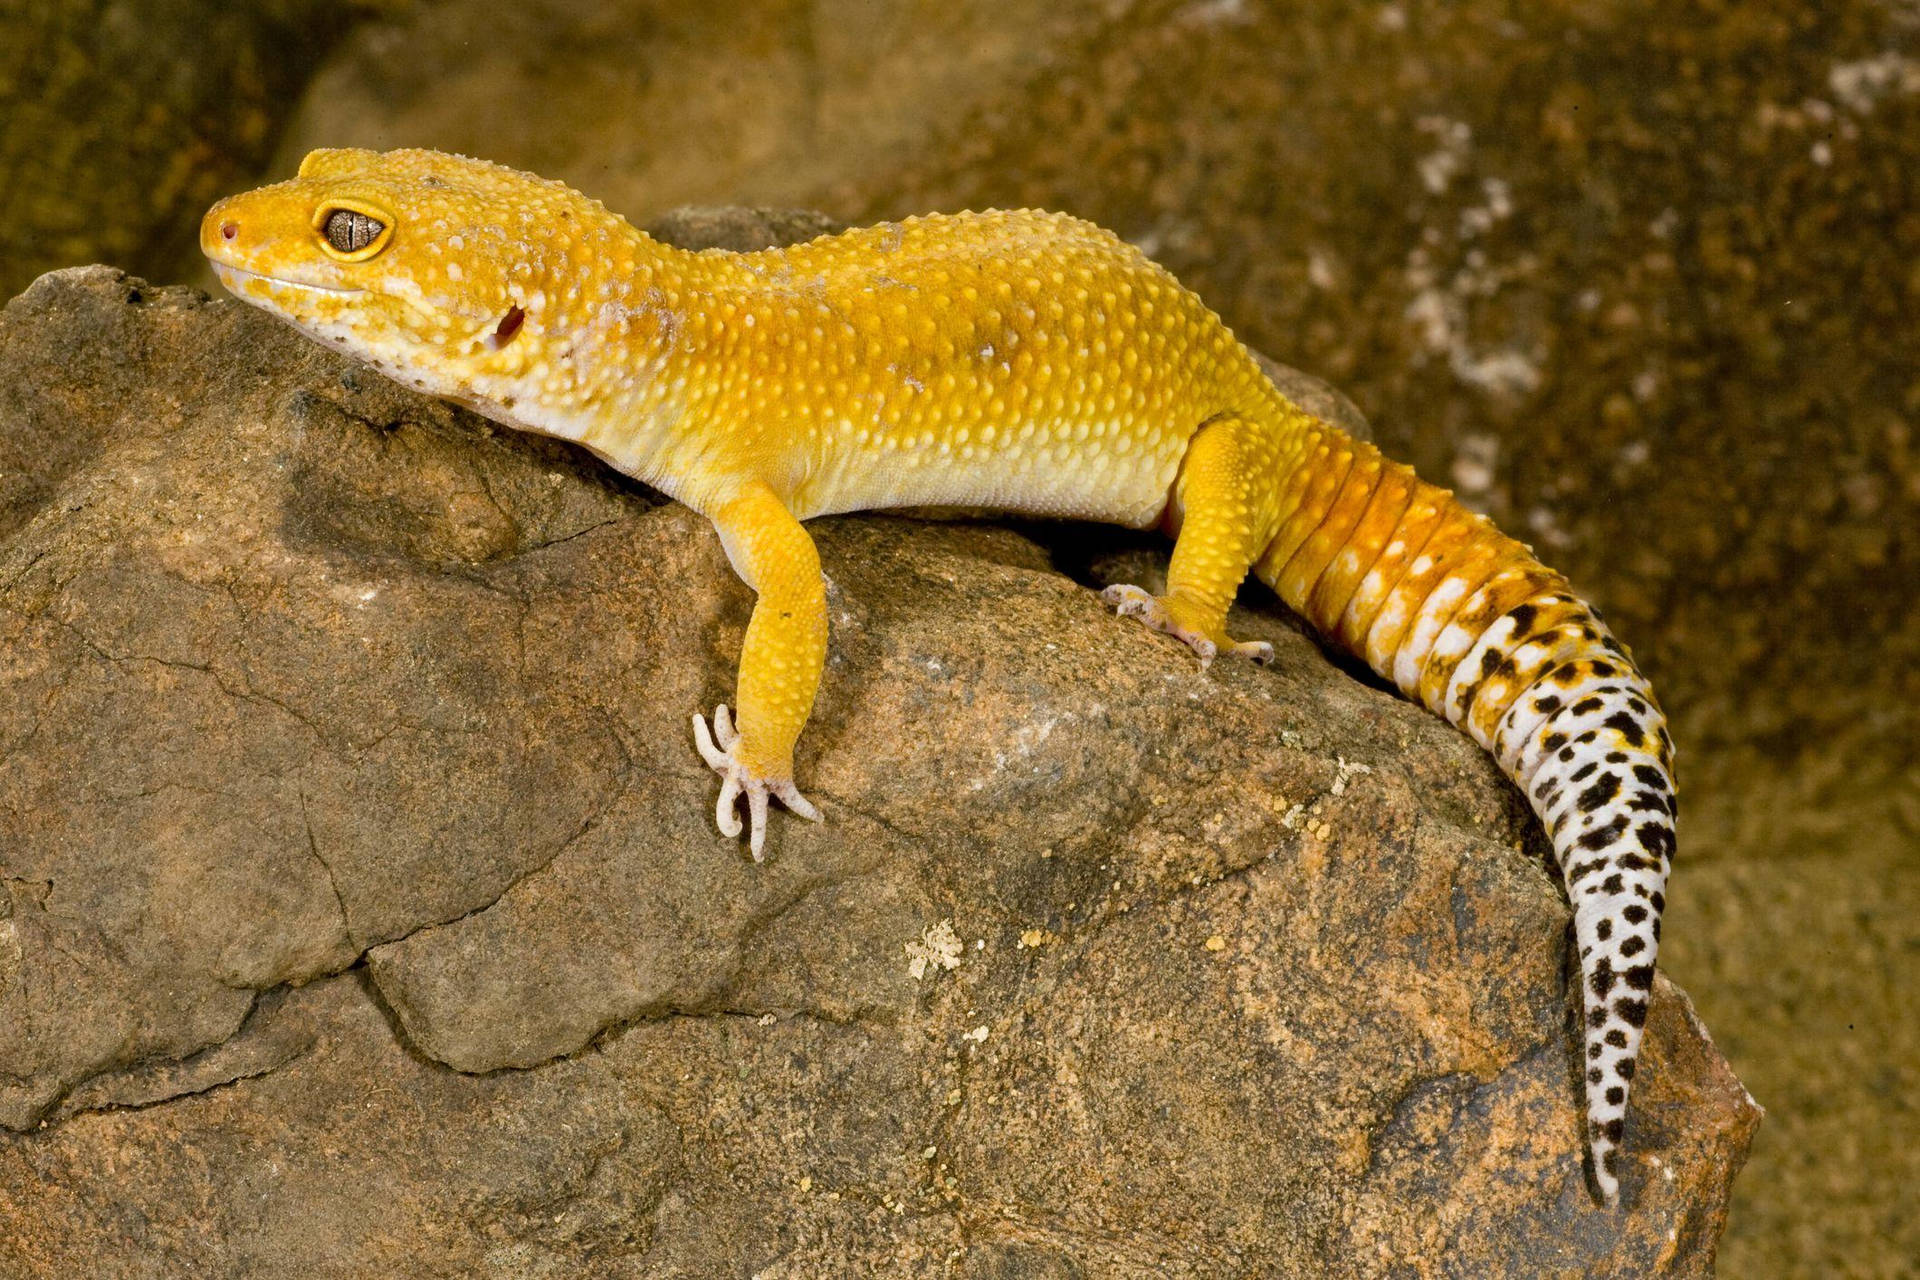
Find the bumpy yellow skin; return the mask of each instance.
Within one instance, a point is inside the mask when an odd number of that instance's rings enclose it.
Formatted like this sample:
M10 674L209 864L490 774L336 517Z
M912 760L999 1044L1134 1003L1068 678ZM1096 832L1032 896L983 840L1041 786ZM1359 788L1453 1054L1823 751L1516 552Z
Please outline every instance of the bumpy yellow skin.
M1107 599L1201 653L1265 654L1224 634L1226 611L1250 567L1318 628L1484 744L1524 789L1550 831L1575 908L1587 1029L1588 1139L1596 1188L1612 1200L1628 1090L1644 1023L1673 836L1671 748L1657 704L1625 651L1560 577L1477 515L1284 399L1212 311L1162 269L1109 232L1063 215L1026 211L925 217L758 253L682 252L657 243L572 189L497 166L427 151L311 153L295 179L220 202L205 216L201 244L231 291L414 386L516 427L573 440L712 519L737 573L759 594L739 665L737 733L725 706L694 722L698 747L722 777L718 825L738 836L737 799L748 800L753 855L761 856L769 797L817 819L794 783L791 760L822 672L828 633L820 560L801 522L825 513L909 505L958 505L1167 528L1178 534L1164 596L1114 586Z

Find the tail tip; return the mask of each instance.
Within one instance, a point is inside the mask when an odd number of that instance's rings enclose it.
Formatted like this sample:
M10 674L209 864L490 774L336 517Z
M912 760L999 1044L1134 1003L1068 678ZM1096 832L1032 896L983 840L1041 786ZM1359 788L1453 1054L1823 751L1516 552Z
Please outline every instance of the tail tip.
M1617 1207L1619 1202L1619 1184L1617 1171L1618 1149L1612 1146L1604 1146L1596 1144L1589 1149L1589 1161L1590 1187L1596 1199L1602 1207L1610 1209Z

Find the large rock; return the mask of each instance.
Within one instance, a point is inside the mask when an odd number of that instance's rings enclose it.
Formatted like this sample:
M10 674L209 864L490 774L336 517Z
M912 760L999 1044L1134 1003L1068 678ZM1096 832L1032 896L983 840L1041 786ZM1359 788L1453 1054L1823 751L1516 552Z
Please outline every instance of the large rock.
M506 432L402 390L241 306L91 268L48 275L0 314L0 1029L0 1260L2 1275L955 1275L990 1277L1449 1274L1705 1274L1758 1113L1673 986L1656 986L1620 1213L1595 1208L1582 1179L1565 909L1522 803L1479 750L1439 721L1339 671L1262 596L1234 624L1277 645L1274 665L1197 668L1184 649L1107 614L1088 585L1154 571L1160 548L1114 531L861 517L818 521L834 631L828 677L798 765L827 825L778 820L765 866L713 831L714 779L692 750L688 714L727 697L750 601L705 525L567 447Z

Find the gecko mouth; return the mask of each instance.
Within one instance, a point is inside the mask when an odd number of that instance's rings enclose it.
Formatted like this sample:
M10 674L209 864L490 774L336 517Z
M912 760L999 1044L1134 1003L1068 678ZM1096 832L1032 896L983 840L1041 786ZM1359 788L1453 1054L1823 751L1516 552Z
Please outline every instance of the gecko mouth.
M250 271L227 263L212 263L223 284L232 289L242 280L248 278L261 280L275 285L304 290L341 295L350 295L366 292L361 288L322 285L288 279L260 272Z

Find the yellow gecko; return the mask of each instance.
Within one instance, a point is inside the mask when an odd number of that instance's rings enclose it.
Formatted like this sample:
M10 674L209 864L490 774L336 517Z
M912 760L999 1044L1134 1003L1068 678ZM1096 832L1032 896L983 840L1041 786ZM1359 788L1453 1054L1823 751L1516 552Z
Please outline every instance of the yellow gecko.
M744 796L753 858L761 858L770 796L808 820L822 817L797 788L791 761L822 673L828 628L820 558L802 522L827 513L916 505L957 505L1168 529L1175 537L1165 594L1110 586L1106 600L1199 653L1266 658L1269 647L1225 634L1227 610L1249 569L1322 633L1490 749L1546 824L1572 905L1582 973L1590 1173L1603 1202L1617 1201L1619 1145L1653 977L1676 812L1665 718L1628 654L1562 577L1450 496L1291 403L1215 315L1162 268L1113 234L1066 215L1027 211L925 216L757 253L673 250L568 187L487 163L428 151L321 150L307 155L295 179L221 201L204 217L200 243L228 290L405 383L517 428L569 439L710 518L737 573L757 594L739 665L736 707L693 718L696 748L720 776L718 827L737 838Z

